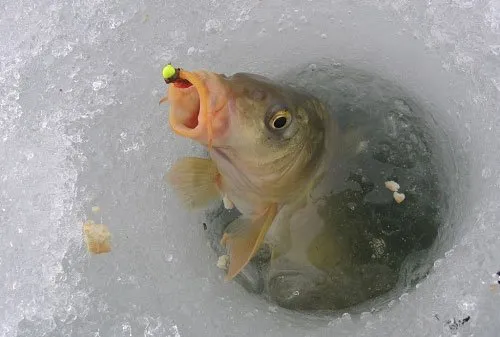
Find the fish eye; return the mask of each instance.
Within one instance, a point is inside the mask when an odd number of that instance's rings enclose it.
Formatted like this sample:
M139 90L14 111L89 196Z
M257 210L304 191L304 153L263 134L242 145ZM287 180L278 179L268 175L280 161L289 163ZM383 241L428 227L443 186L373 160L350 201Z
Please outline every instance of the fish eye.
M278 110L273 116L270 121L270 126L274 129L280 130L286 127L290 124L291 119L291 115L289 111L287 110Z

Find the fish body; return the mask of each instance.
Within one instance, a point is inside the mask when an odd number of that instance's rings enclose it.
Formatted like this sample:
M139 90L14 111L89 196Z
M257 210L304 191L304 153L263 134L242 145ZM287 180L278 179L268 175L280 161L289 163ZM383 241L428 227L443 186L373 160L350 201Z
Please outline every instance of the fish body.
M224 204L235 206L243 214L227 227L221 243L228 248L230 257L226 280L231 279L239 273L255 254L265 240L272 245L274 262L291 261L296 265L311 265L309 255L311 245L324 228L325 222L318 214L314 194L321 195L327 192L328 186L325 173L338 154L347 148L346 143L327 108L313 96L291 87L275 83L263 76L244 73L239 73L229 76L203 71L191 73L186 73L185 77L194 84L190 87L170 85L166 99L170 104L170 124L174 132L207 146L209 158L184 158L174 164L168 175L169 181L186 206L192 209L207 207L212 201L224 199Z

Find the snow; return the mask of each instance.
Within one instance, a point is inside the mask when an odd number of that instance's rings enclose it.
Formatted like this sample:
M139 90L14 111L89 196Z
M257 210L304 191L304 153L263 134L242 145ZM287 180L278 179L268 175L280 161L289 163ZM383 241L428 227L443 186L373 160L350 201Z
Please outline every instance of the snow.
M323 0L293 3L256 1L180 1L158 2L130 1L5 1L0 6L0 155L0 276L0 336L322 336L326 334L340 336L495 336L500 327L498 312L500 292L490 288L500 267L500 207L499 130L500 76L500 4L496 1L447 1L417 2L380 0L373 3ZM442 142L448 168L451 213L434 248L434 267L429 276L406 294L395 293L392 300L363 310L333 317L312 317L283 310L257 298L234 283L223 283L223 272L216 267L217 254L207 246L202 227L203 216L183 210L162 177L176 158L201 152L197 146L174 135L168 128L166 107L157 105L165 89L160 70L168 60L188 68L205 68L221 72L250 71L272 76L298 64L312 62L323 57L333 63L349 63L379 74L405 87L435 112L432 117L450 141ZM112 235L112 252L93 257L86 252L81 231L82 223L91 218L107 225ZM97 215L91 211L96 205L101 209ZM463 324L456 323L470 316Z

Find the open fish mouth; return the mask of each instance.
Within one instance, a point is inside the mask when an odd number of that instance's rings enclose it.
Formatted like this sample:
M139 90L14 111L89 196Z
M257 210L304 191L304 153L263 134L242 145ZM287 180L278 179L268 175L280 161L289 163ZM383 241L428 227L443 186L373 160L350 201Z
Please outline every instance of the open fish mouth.
M198 126L204 123L200 123L200 109L201 111L200 102L200 97L198 91L195 86L191 86L186 88L180 87L176 87L174 83L175 91L182 91L181 95L185 96L189 96L189 102L183 102L182 107L175 107L178 109L173 109L169 119L171 125L174 130L183 134L187 136L190 132L195 132Z
M181 69L175 69L175 74L165 80L169 86L167 96L160 100L160 104L168 100L170 106L169 123L173 131L181 136L189 138L205 144L211 149L214 138L214 133L220 135L227 124L227 113L225 108L227 104L227 90L220 75L206 71L191 72Z
M208 116L208 90L202 74L177 69L174 78L164 80L170 85L166 96L160 100L160 104L168 100L171 106L169 118L169 123L173 131L182 136L200 141L204 138L210 146L213 138L212 133L211 120Z

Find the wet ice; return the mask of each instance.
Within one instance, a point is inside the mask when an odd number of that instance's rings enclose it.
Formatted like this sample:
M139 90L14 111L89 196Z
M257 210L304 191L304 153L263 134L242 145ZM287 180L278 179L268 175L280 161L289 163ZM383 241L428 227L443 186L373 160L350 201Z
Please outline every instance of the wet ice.
M352 336L446 334L452 333L446 323L471 318L455 332L493 337L498 332L498 294L489 289L497 280L490 276L498 270L498 170L498 80L499 10L497 2L382 2L361 5L341 0L286 4L238 1L229 3L213 1L194 4L188 1L155 3L103 1L53 3L4 1L1 8L0 99L0 241L3 248L0 258L0 297L5 301L0 313L0 336L186 336L223 332L230 335L280 336L332 334ZM165 87L160 72L165 62L224 72L248 71L274 75L317 58L326 57L333 64L346 62L378 72L409 90L422 102L434 107L433 117L450 140L441 145L448 148L446 168L452 213L443 226L431 255L432 271L411 266L408 275L429 274L405 295L397 297L379 312L347 315L321 320L289 313L268 304L234 284L223 285L216 255L205 243L200 216L181 211L161 177L176 158L200 152L198 148L168 132L165 112L156 105ZM86 256L80 225L95 205L100 205L103 219L110 227L117 248L103 259ZM221 22L206 31L208 21ZM390 149L380 148L381 155L390 155ZM191 46L201 51L186 55Z

